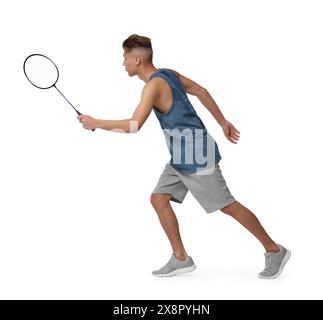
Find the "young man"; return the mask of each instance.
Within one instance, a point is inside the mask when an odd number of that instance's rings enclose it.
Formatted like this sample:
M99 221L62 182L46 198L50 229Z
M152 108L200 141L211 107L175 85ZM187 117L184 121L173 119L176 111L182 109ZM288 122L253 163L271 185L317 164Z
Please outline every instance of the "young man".
M84 128L91 130L95 128L132 133L139 131L153 109L161 124L172 159L167 163L151 196L151 203L170 242L173 252L169 261L160 269L152 272L153 276L171 276L193 271L196 267L192 259L187 253L182 242L177 219L169 201L182 203L189 190L208 214L219 210L235 219L254 235L258 239L265 249L265 269L258 274L260 278L271 279L279 276L292 253L281 245L275 243L268 235L254 214L235 199L231 194L222 175L219 165L221 157L216 142L209 134L187 97L187 93L196 96L209 111L221 127L226 138L232 143L236 144L239 139L240 133L223 115L219 108L207 90L195 82L172 70L164 68L158 69L152 63L153 52L150 39L145 37L134 34L129 37L123 42L124 56L123 64L130 77L137 75L145 83L140 101L131 118L117 121L95 119L87 115L83 115L78 117Z

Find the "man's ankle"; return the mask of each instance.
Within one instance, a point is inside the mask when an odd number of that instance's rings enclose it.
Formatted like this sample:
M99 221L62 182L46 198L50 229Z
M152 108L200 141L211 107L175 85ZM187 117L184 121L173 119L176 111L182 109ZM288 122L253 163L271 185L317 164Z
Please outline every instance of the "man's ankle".
M174 253L174 254L176 258L177 259L183 261L185 261L188 257L189 256L185 253Z
M280 251L280 247L279 249L278 245L275 244L270 246L265 248L265 249L267 253L272 252L276 253Z

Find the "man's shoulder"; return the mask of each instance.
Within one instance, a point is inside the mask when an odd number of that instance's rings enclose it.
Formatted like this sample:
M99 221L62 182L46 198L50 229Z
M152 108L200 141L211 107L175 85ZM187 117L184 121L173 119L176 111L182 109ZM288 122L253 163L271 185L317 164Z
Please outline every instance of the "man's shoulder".
M168 73L175 74L178 78L180 74L175 70L170 68L162 68L159 70L165 71L163 72Z
M150 80L146 83L148 84L149 82L160 83L160 84L165 82L163 81L166 80L166 81L172 79L175 75L179 80L180 75L178 72L172 69L166 68L160 68L159 70L152 75Z
M146 83L144 87L150 88L152 89L157 88L164 84L166 79L168 78L166 74L164 73L167 73L167 69L163 68L164 69L159 69L158 71L154 73L150 80Z
M180 76L180 73L173 69L167 69L170 70L172 72L178 77Z
M142 90L143 93L157 94L161 91L161 87L162 89L164 83L163 82L164 80L160 77L153 77L145 84Z

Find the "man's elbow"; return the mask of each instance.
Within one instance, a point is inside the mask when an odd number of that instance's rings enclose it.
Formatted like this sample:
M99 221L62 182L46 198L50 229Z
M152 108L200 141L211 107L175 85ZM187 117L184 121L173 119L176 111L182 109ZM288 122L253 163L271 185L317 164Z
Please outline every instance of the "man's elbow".
M194 85L187 90L187 94L188 93L194 96L199 97L203 96L207 94L208 94L208 90L203 87L197 84L196 84Z
M141 123L137 120L131 119L129 123L129 129L128 133L136 133L141 129L142 125L142 123Z
M198 86L200 87L196 89L196 94L194 94L198 97L202 97L209 94L207 89L201 86Z

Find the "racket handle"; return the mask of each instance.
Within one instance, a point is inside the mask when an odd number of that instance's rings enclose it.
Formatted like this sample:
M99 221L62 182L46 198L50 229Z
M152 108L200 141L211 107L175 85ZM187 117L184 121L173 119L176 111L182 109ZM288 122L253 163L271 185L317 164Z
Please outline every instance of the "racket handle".
M81 116L79 115L83 115L83 114L73 107L78 115ZM90 130L93 132L96 130L94 129Z
M55 87L55 88L63 97L70 105L76 112L79 116L82 115L84 115L74 107L71 103L63 94L56 86L54 83L53 87ZM95 131L95 129L92 129L92 131Z

